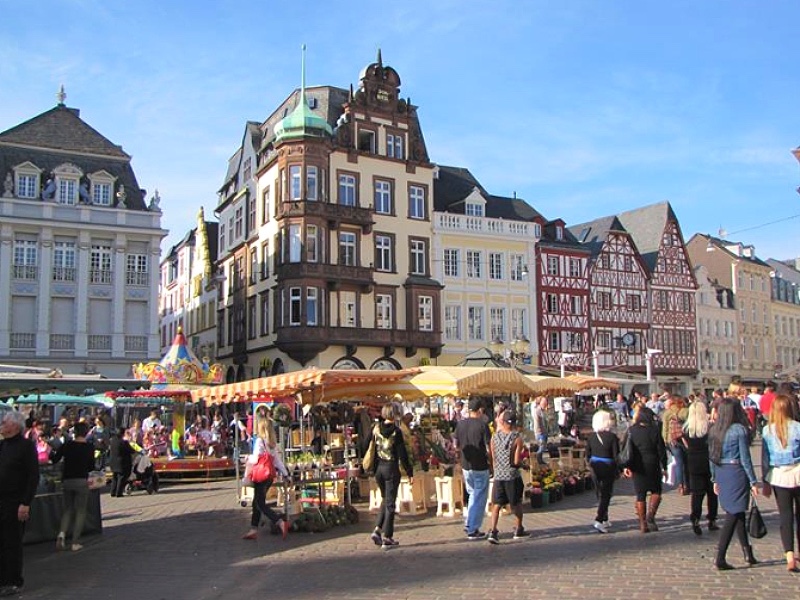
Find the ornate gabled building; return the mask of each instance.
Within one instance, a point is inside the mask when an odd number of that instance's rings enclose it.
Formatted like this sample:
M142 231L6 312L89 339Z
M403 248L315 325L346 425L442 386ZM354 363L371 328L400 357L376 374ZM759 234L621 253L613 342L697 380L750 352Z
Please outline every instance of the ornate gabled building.
M713 390L719 388L726 389L738 373L739 366L738 362L739 342L738 315L733 290L725 287L709 277L708 269L702 265L696 265L694 271L698 286L696 294L697 319L698 367L698 389L702 389L709 398Z
M649 318L650 326L645 357L650 362L657 389L664 389L671 392L686 394L690 392L697 376L697 354L695 294L697 285L677 217L668 202L662 202L618 214L618 220L633 239L649 275Z
M443 350L438 364L452 365L461 363L467 356L482 349L498 349L504 353L519 353L524 362L537 363L535 309L530 300L536 296L535 277L529 275L545 219L521 199L495 196L488 193L467 169L439 165L434 174L433 268L435 278L446 286L442 296Z
M539 365L541 369L557 370L563 365L569 370L586 370L591 368L591 352L589 336L589 291L588 264L590 256L588 249L582 247L566 227L562 219L545 222L538 244L535 258L536 296Z
M757 257L753 246L725 240L704 234L695 234L686 245L693 264L707 267L709 277L723 287L732 289L739 314L739 374L741 381L746 384L762 385L774 377L775 369L774 348L771 331L772 325L770 275L772 267Z
M216 355L216 324L217 294L216 269L218 234L218 223L205 220L204 208L198 212L197 226L188 232L183 239L173 246L161 261L160 316L160 337L162 354L166 352L181 329L192 351L199 357L210 359Z
M570 227L570 231L581 245L591 253L588 267L590 292L589 313L591 348L599 369L624 373L646 374L645 358L649 330L648 271L632 238L616 216L610 216Z
M415 106L400 96L400 77L394 69L383 64L380 53L377 60L362 70L357 91L325 86L306 88L303 68L303 83L261 125L248 124L242 147L232 156L216 213L220 216L220 265L227 281L222 285L218 316L218 358L229 365L227 379L232 380L312 366L343 368L398 368L416 365L436 357L441 349L440 285L431 274L433 165L429 161Z
M168 233L161 229L161 212L157 192L148 205L132 169L130 156L83 121L78 110L66 106L62 87L57 106L0 134L0 295L0 362L60 368L65 373L100 373L112 377L127 377L133 362L159 357L158 320L158 293L160 241Z

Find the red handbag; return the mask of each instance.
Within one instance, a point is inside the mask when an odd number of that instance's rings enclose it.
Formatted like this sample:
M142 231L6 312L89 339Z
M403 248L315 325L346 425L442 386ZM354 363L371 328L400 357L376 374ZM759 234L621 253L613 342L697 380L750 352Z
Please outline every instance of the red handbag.
M260 455L257 462L252 467L250 474L250 480L254 483L262 483L275 478L275 468L273 458L269 451L267 451Z

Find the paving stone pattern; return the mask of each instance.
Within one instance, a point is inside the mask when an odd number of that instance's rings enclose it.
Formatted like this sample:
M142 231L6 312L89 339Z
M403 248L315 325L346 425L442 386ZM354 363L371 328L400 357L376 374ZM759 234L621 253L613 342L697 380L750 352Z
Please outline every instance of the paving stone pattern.
M26 546L26 599L180 599L253 598L380 600L491 599L533 598L598 600L607 598L715 600L733 598L784 600L800 597L800 575L787 573L782 558L775 505L772 499L760 502L770 532L766 538L754 541L755 554L764 563L747 569L735 540L728 555L735 571L719 573L712 567L717 533L694 536L688 524L689 498L668 490L659 514L660 532L642 535L635 526L631 483L621 480L611 506L612 533L602 535L591 528L596 500L592 491L578 494L543 509L526 508L524 525L534 534L528 540L511 540L512 516L501 518L501 545L466 540L460 519L444 519L433 516L399 520L395 536L402 545L385 552L369 541L372 519L363 504L360 524L335 528L322 534L294 533L285 541L263 528L257 542L241 540L249 524L250 509L238 506L234 482L166 486L152 497L141 492L125 498L103 497L104 534L86 538L85 548L78 553L56 552L53 543Z

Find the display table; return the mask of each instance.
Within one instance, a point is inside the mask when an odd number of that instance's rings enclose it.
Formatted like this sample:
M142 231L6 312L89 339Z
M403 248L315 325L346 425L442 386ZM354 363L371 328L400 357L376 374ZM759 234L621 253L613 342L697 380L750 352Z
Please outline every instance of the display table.
M24 544L50 541L55 541L60 529L60 523L63 511L63 497L60 492L37 495L31 505L30 518L25 527L25 534L23 540ZM83 534L94 534L102 532L102 518L101 511L100 490L90 490L87 506L87 514Z

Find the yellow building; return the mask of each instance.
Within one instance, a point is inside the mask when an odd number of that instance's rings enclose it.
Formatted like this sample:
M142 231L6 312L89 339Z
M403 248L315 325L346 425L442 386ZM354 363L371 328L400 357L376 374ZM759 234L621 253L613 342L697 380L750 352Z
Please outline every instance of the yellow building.
M442 320L444 348L438 362L444 365L457 365L472 353L485 349L500 353L503 358L536 363L530 348L537 348L534 313L535 277L529 275L529 265L533 267L537 241L541 236L543 217L521 199L491 196L467 169L439 166L434 175L434 257L433 261L434 277L446 286L442 296Z
M740 351L738 375L744 383L763 384L775 375L774 336L770 283L771 266L756 256L755 247L696 233L687 244L687 249L693 264L706 266L709 277L721 286L732 289L738 314Z
M229 162L228 176L220 192L220 258L225 272L218 323L219 358L229 365L228 381L304 367L390 369L420 365L438 356L441 346L440 285L431 274L433 164L429 161L415 106L400 97L400 77L394 69L383 65L380 53L377 61L362 70L357 91L325 86L305 89L305 81L263 124L248 123L242 145Z
M771 275L772 309L775 345L775 369L779 377L790 376L797 377L800 372L800 271L798 271L796 261L783 262L769 258L766 262L773 268Z

